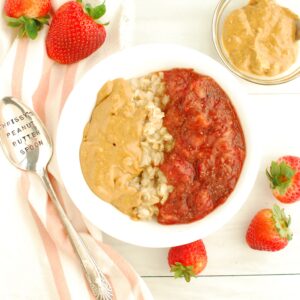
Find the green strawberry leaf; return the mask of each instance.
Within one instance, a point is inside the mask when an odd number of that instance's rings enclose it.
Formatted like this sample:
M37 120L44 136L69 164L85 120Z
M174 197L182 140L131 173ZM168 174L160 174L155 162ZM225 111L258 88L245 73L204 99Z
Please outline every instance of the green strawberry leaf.
M49 19L50 17L51 16L47 15L42 17L36 18L31 18L23 16L16 18L6 17L6 19L8 26L16 28L19 28L19 37L23 37L27 36L31 39L35 39L38 35L38 31L42 29L45 24L49 25Z
M18 27L20 26L22 22L18 19L20 18L14 18L6 16L5 19L8 25L8 26L13 27Z
M26 33L25 26L21 26L19 30L18 35L21 39L22 38L26 36Z
M185 266L181 263L177 262L175 264L171 266L171 272L175 273L174 274L174 278L179 278L184 277L184 278L186 282L190 282L191 278L191 277L195 277L194 269L193 266Z
M93 8L92 9L91 3L90 5L89 3L85 5L85 11L89 14L87 15L91 15L91 12Z
M98 19L102 17L106 12L106 7L104 3L100 5L95 7L93 11L93 17L94 19Z
M36 21L40 24L45 25L43 24L49 25L49 23L50 15L46 15L46 16L35 18Z
M280 174L283 174L286 178L290 179L295 175L296 171L290 167L290 166L285 163L281 163L280 166Z
M87 4L85 5L85 9L88 14L92 19L96 20L100 18L106 13L106 9L105 2L102 3L102 4L95 7L93 7L89 4Z
M19 16L19 20L22 22L20 23L25 23L28 18L24 16L21 16L20 18Z
M278 164L274 161L272 161L271 166L271 172L272 176L276 177L280 175L280 165Z
M39 27L36 22L35 20L31 19L27 19L27 21L25 23L25 31L27 35L29 38L34 39L37 37L38 31L38 27Z
M275 225L276 228L279 234L282 238L286 238L287 240L291 240L293 236L293 235L289 227L291 223L291 217L289 216L287 217L284 211L284 209L281 209L278 205L274 205L272 209L272 214Z
M285 182L280 183L277 187L277 189L280 195L284 195L287 189L290 185L291 184L291 180L288 180Z
M272 161L270 168L270 171L266 170L266 174L271 183L271 187L272 189L276 189L278 190L279 194L283 195L290 186L292 182L292 180L296 172L296 171L284 162L276 163L278 162Z

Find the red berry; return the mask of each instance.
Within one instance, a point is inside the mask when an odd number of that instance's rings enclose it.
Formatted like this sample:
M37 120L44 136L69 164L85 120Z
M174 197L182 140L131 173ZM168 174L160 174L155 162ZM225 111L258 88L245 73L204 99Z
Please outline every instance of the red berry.
M272 191L275 198L284 203L292 203L300 199L300 158L293 156L283 156L276 161L278 162L272 162L270 167L270 171L266 171L271 184Z
M44 24L48 24L49 16L48 14L51 9L51 5L50 0L6 0L4 7L4 11L6 15L7 24L12 27L19 28L19 33L20 37L27 36L32 39L36 39L39 29L40 31Z
M288 245L288 241L292 239L292 234L289 227L291 222L290 216L286 217L283 209L276 205L274 205L273 209L263 209L258 212L254 217L251 222L248 228L246 236L246 240L249 246L254 249L258 250L269 251L277 251L282 249Z
M171 272L174 272L174 277L176 278L180 277L184 277L187 282L189 282L191 277L198 274L206 267L207 263L207 256L205 246L201 240L197 240L197 241L187 244L180 246L173 247L169 249L168 258L168 263L171 268Z
M48 14L51 8L51 5L50 0L6 0L4 7L5 14L9 17L18 18L22 16L25 16L31 18L35 18L42 17Z
M86 5L86 14L81 3L70 1L60 7L57 11L52 20L46 40L46 47L48 55L50 58L62 64L70 64L82 60L94 52L104 43L106 36L106 32L104 26L96 22L95 19L101 17L105 12L105 5L103 4L93 8L89 5Z

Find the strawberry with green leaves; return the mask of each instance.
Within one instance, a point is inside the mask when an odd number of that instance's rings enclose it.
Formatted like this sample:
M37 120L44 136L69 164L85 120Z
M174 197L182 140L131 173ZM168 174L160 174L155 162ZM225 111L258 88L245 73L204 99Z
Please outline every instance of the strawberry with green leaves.
M79 61L85 58L97 50L104 43L106 36L106 31L103 24L97 20L104 15L106 11L106 7L104 3L93 8L90 4L83 5L81 0L69 1L62 5L56 12L50 25L46 40L46 48L49 57L59 63L64 64L71 64Z
M174 273L174 278L184 277L188 283L192 277L194 277L202 271L206 267L207 263L207 256L205 246L201 240L197 240L197 241L187 244L170 248L168 255L168 262L172 272Z
M50 0L6 0L4 7L5 16L8 26L20 29L19 30L19 36L23 37L27 36L32 39L36 38L38 34L38 31L42 28L44 24L48 24L49 17L48 13L49 13L51 9L51 5Z
M274 161L271 163L270 170L267 170L266 173L270 181L273 194L275 198L284 203L292 203L300 199L300 158L293 156L284 156L279 158L276 162Z
M266 251L278 251L282 249L287 246L288 242L292 239L292 233L290 229L291 218L286 216L283 209L281 209L278 205L274 205L272 209L263 209L258 212L254 217L251 222L248 228L246 235L246 240L248 244L252 249Z

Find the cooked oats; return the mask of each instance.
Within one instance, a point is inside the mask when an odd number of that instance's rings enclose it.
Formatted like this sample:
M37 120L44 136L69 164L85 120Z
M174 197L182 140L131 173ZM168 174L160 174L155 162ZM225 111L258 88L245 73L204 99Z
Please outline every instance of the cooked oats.
M153 73L146 76L130 80L133 91L133 100L137 106L144 107L147 112L147 116L145 122L141 141L142 157L140 165L143 169L139 177L134 178L129 184L140 191L142 202L140 206L136 208L134 213L138 219L149 219L158 214L157 204L165 202L173 188L172 186L167 184L167 179L158 167L163 162L164 156L164 151L170 151L173 147L174 142L172 137L163 125L164 112L162 110L168 102L169 98L165 93L165 85L163 81L163 72Z

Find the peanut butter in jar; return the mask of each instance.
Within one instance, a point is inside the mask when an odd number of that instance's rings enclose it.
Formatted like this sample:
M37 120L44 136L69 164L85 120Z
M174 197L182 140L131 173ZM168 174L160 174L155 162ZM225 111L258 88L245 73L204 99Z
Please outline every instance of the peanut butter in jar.
M275 76L285 71L295 63L299 52L296 37L296 25L299 21L299 17L288 9L280 6L274 0L250 0L248 5L239 9L233 11L226 19L224 23L223 34L223 44L231 61L235 67L244 72L262 76Z

